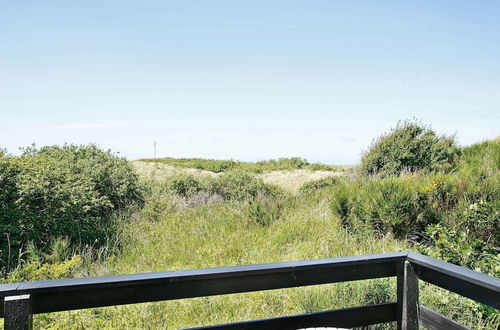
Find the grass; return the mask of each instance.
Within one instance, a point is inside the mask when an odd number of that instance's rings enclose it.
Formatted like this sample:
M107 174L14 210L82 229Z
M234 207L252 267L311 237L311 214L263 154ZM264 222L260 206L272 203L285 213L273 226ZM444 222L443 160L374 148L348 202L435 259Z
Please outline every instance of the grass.
M498 149L480 145L464 151L464 158L455 172L444 177L440 175L420 177L416 175L382 179L356 180L334 171L303 169L241 172L242 168L220 171L186 168L187 161L181 165L165 162L135 161L134 166L151 188L144 209L120 216L121 228L114 243L118 247L95 262L91 262L92 252L83 255L83 263L69 271L66 262L55 264L60 269L65 269L58 277L109 275L226 266L359 255L418 249L402 235L396 239L394 230L379 231L345 230L346 221L369 223L375 219L387 221L386 228L399 227L399 220L425 209L427 217L444 208L452 207L456 189L462 189L467 198L481 198L483 192L497 193L498 183L491 179L498 176ZM394 278L371 280L201 298L110 307L40 315L35 315L35 327L54 329L109 329L164 328L173 329L303 313L394 301L396 286ZM241 200L235 197L223 198L216 193L203 197L197 192L182 195L168 191L171 178L198 178L202 188L231 177L231 173L245 173L239 178L250 184L248 172L267 183L279 186L288 192L262 196L258 194L251 199ZM500 325L499 313L482 313L484 306L430 285L422 284L421 299L424 304L468 326L479 329L495 329ZM471 182L470 186L463 184L469 176L480 177L480 182ZM394 323L379 328L395 328ZM237 189L243 189L245 185L240 182ZM477 315L489 315L487 320ZM263 183L253 182L261 188ZM229 188L235 181L226 183Z
M296 192L306 183L319 180L324 178L336 176L342 176L348 174L352 167L335 167L335 170L315 170L309 169L277 170L267 171L260 173L255 173L255 176L262 179L265 183L272 184L290 192ZM167 163L147 161L132 161L132 163L135 169L142 177L161 182L173 176L186 174L199 177L212 178L217 177L222 174L201 169L189 168L174 166Z
M140 159L137 161L162 164L166 164L178 168L183 168L203 170L218 173L234 170L242 170L254 173L262 173L268 171L277 171L303 169L327 171L334 171L339 172L349 168L349 166L336 166L318 163L310 163L306 160L298 157L273 159L265 161L251 162L242 162L231 160L221 160L194 158L175 158L167 157L165 158L152 158Z
M297 192L305 184L311 182L317 181L325 178L332 177L341 176L345 175L345 172L324 171L316 170L318 171L300 169L299 170L283 171L273 171L265 173L258 175L258 177L262 178L265 183L272 184L281 187L281 188L291 192Z
M339 222L332 219L325 194L319 193L289 197L286 201L283 216L266 227L255 223L247 212L248 202L231 202L209 204L186 209L158 208L158 221L152 221L142 212L137 213L123 226L122 237L124 244L120 253L108 259L93 270L92 275L105 275L198 268L344 256L405 250L405 244L388 236L375 240L368 240L364 237L351 235L342 230ZM394 280L378 280L269 291L225 296L143 304L40 315L35 317L35 326L55 329L76 328L166 328L178 328L236 321L353 306L392 299L395 288Z
M395 239L389 234L377 238L345 231L340 220L331 216L329 196L333 189L329 187L312 192L288 196L285 200L283 213L277 220L266 225L257 224L250 215L248 202L227 201L186 208L172 207L170 199L160 200L164 205L155 209L157 216L152 220L146 208L128 218L120 233L122 245L120 252L92 266L87 275L106 275L200 268L334 257L401 251L412 249L405 241ZM371 280L220 296L151 303L39 315L35 316L35 326L42 328L61 329L76 329L99 328L106 329L165 328L174 329L304 313L394 301L396 289L395 279L377 279ZM428 306L463 323L478 329L494 328L498 321L485 321L475 317L479 304L423 283L422 288L422 301ZM393 323L378 328L395 328Z
M133 161L132 164L136 171L140 174L143 179L149 179L160 182L170 177L181 174L190 174L198 176L216 177L218 173L202 170L190 168L183 168L175 167L171 165L157 162Z

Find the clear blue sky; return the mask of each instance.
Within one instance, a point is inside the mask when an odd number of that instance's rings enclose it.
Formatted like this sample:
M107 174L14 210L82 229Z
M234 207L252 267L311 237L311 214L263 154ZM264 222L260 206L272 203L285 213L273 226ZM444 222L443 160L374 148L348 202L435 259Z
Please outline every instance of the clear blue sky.
M129 158L151 157L154 139L158 144L158 156L226 158L253 160L290 156L331 163L354 163L373 138L394 126L399 119L417 117L442 133L455 134L462 145L500 135L500 1L272 1L44 1L0 1L0 145L12 152L30 144L91 143L114 150Z

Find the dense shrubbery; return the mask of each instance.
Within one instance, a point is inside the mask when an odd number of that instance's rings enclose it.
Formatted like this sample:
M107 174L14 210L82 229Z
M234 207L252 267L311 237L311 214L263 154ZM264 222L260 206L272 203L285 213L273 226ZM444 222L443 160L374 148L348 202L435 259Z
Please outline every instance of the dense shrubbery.
M259 194L267 196L278 193L279 189L273 186L266 184L260 179L249 173L242 171L232 171L223 174L212 182L210 188L211 191L221 196L227 200L246 200L255 199Z
M166 187L166 191L180 196L186 198L193 196L203 190L206 190L207 187L199 179L192 175L182 174L180 175L171 177L165 182Z
M379 174L368 178L364 176L343 180L328 191L332 193L330 208L349 232L382 235L389 234L410 241L414 248L427 255L498 277L500 276L500 178L500 138L475 145L453 153L461 155L458 159L454 155L452 161L421 163L426 165L418 168L402 166L403 160L397 156L391 164L392 156L401 154L396 150L384 149L377 143L367 154L380 156L381 162L372 167L374 158L364 160L363 174ZM455 318L462 318L464 313L468 313L467 321L479 328L498 328L498 312L481 304L460 299L447 293L435 292L435 288L424 292L424 296L428 299L426 303L440 311L445 311ZM404 146L394 143L393 147L405 150ZM449 309L450 304L457 307L453 310ZM445 141L444 150L450 145ZM446 151L440 155L452 155ZM412 156L404 159L418 159ZM400 135L394 134L394 139Z
M211 171L217 173L225 172L232 169L236 167L238 163L232 160L216 160L212 159L190 158L175 158L167 157L165 158L152 158L140 159L140 161L158 163L166 164L177 167L182 168L192 168L202 170Z
M8 274L7 282L12 282L35 281L51 279L59 279L71 277L75 276L75 271L83 265L83 260L81 255L71 254L70 242L66 239L58 238L53 241L47 253L40 252L33 243L28 243L26 250L26 261L22 263L13 271Z
M297 157L293 157L291 158L285 158L273 159L266 161L260 161L255 164L257 168L263 171L266 170L281 170L302 169L306 168L311 164L305 159Z
M167 178L164 182L156 183L150 183L150 187L155 187L150 192L157 195L176 196L189 200L204 193L218 196L224 200L244 201L256 199L259 195L268 197L273 196L283 193L278 187L267 184L250 173L238 170L223 173L217 177L201 177L188 174L180 174Z
M240 170L253 173L261 173L266 171L287 170L303 169L333 171L340 171L342 168L324 164L316 163L310 163L305 159L297 157L290 158L282 158L265 161L260 161L255 163L247 162L238 162L231 160L218 160L194 158L168 158L142 159L139 161L161 163L183 168L192 168L220 173L235 170Z
M447 170L452 168L459 154L459 149L455 144L454 137L439 136L431 129L414 122L405 121L401 123L388 134L383 135L373 142L368 151L363 155L360 166L360 172L365 175L376 175L383 176L398 175L402 173L410 173L422 170L430 171L441 170Z
M335 166L325 164L317 163L309 163L306 159L297 157L292 157L290 158L285 158L273 159L266 161L260 161L256 163L242 163L245 169L252 172L257 173L261 173L265 171L288 170L305 169L317 171L319 170L328 171L342 171L343 168Z
M347 228L354 231L369 230L378 233L391 233L400 238L405 238L418 243L422 252L452 262L496 275L500 274L500 261L498 257L500 242L500 169L500 140L496 139L466 148L453 169L449 169L444 173L436 172L432 173L426 172L403 176L375 177L368 179L359 179L346 180L334 188L331 208Z
M332 209L339 217L346 228L353 230L362 230L371 229L381 234L392 233L397 237L420 241L423 233L428 225L440 222L442 215L441 211L445 208L447 195L444 187L433 182L432 178L421 178L414 176L409 177L376 179L368 181L354 181L341 183L333 190Z
M430 167L404 175L356 176L330 177L305 184L298 194L287 194L257 178L254 170L246 172L237 166L218 175L175 175L145 182L145 207L139 212L120 216L135 220L133 227L122 222L119 238L120 253L109 259L90 258L73 247L69 239L56 239L26 246L25 261L5 278L7 282L72 277L86 275L104 275L255 263L374 253L412 248L429 255L498 276L500 271L499 249L500 139L465 148L459 159L444 166ZM9 233L11 238L39 227L18 227L18 222L9 223L6 219L24 219L24 214L40 212L48 216L48 230L55 229L54 237L63 236L57 227L58 216L62 213L63 227L92 221L98 231L110 224L109 215L131 203L141 201L136 179L125 161L100 151L86 150L85 161L78 156L81 148L64 147L46 150L28 150L19 158L0 155L0 229ZM91 309L70 314L64 313L48 314L36 317L39 326L100 328L104 326L127 327L161 326L167 324L178 327L219 323L241 317L261 318L280 315L284 309L299 313L338 308L342 306L388 302L395 291L394 282L376 280L307 289L291 290L284 295L274 291L234 298L227 296L206 300L171 302L177 305L130 306L125 309L107 309L97 316ZM424 285L421 296L429 307L435 308L474 328L497 328L494 313L480 305ZM121 175L112 176L106 187L116 187L109 191L98 188L102 178L109 178L104 163ZM17 202L50 203L49 208L19 209ZM332 220L327 209L333 210L347 231L340 230L340 225ZM73 215L80 217L90 215L89 220L70 222ZM95 205L95 210L80 211L86 205ZM165 313L165 309L177 309L183 313ZM262 300L272 309L270 316L268 308L262 309ZM292 166L311 166L298 161ZM132 181L132 186L118 184ZM22 241L36 241L29 237ZM116 202L116 209L109 207ZM94 216L101 211L102 217Z
M278 212L274 205L282 201L286 194L278 187L264 183L261 179L256 178L254 174L239 170L224 173L217 177L205 176L198 176L187 174L179 174L169 177L164 181L151 181L147 183L148 191L146 198L146 205L142 212L145 216L153 221L159 220L163 214L214 203L221 203L225 201L247 202L249 206L247 210L254 222L261 224L269 223L279 217Z
M256 224L262 226L267 226L278 220L282 218L285 209L286 203L286 199L284 196L276 197L278 196L272 197L258 195L255 199L249 201L247 212L248 217L251 223Z
M239 164L232 160L216 160L212 159L192 158L175 158L167 157L165 158L153 158L141 159L140 161L148 162L161 163L171 165L176 167L185 168L191 168L203 170L210 171L217 173L225 172L234 168Z
M67 237L71 243L86 244L103 243L106 237L113 231L112 220L113 214L126 208L132 204L141 204L143 200L142 193L137 177L127 159L120 158L108 151L103 151L93 145L83 146L66 145L62 147L55 146L38 149L33 147L27 148L20 157L0 156L0 228L2 233L1 244L1 267L6 267L28 243L32 242L42 250L59 237Z

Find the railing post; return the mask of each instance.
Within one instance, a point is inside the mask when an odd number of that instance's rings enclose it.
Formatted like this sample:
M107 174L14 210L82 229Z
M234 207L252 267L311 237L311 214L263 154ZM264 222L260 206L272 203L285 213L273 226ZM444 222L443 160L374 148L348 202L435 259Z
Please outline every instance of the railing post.
M405 261L399 264L397 272L397 291L398 313L398 330L419 330L419 324L418 300L419 294L418 277L411 264L411 263L405 260Z
M32 330L32 321L31 298L29 294L26 295L8 296L4 298L4 328L7 330Z

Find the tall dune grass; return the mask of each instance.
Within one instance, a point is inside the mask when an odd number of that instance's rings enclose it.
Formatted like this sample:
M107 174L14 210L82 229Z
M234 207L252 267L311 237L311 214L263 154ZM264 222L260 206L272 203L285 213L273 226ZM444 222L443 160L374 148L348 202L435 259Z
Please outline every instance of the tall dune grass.
M464 221L491 226L498 220L499 184L499 140L465 149L461 160L453 171L446 173L426 173L366 179L345 176L312 181L300 188L279 189L262 180L262 174L225 171L219 174L200 170L188 170L163 164L147 165L142 177L148 186L145 206L140 210L121 215L118 220L120 228L108 251L92 251L91 247L83 251L63 251L64 244L54 250L54 256L36 257L36 250L26 264L11 274L11 279L34 279L123 274L312 259L409 250L416 250L494 274L496 267L492 262L476 263L478 255L463 253L471 258L458 261L447 259L460 254L462 245L469 249L477 249L469 240L474 235L487 235L486 227L466 227L471 230L457 246L452 239L460 239L460 234L435 241L428 229L435 225L448 225L447 229L460 228ZM35 316L35 327L55 329L135 329L141 328L172 329L287 315L394 301L396 286L394 279L377 279L326 285L121 306L39 315ZM421 301L426 305L474 329L496 329L500 324L499 311L422 283ZM395 328L394 323L371 328Z
M90 273L97 275L104 275L199 268L345 256L406 250L405 244L394 239L389 235L377 240L367 239L363 236L352 235L342 230L339 222L332 218L324 192L287 197L281 215L277 220L266 225L258 224L249 211L249 201L234 201L207 204L189 208L170 207L171 200L164 200L164 207L157 208L155 220L144 210L136 214L123 225L121 240L124 244L119 253L103 262ZM223 296L155 303L48 314L35 317L36 326L56 329L73 328L179 328L317 311L382 302L394 299L395 285L393 280L376 280Z

